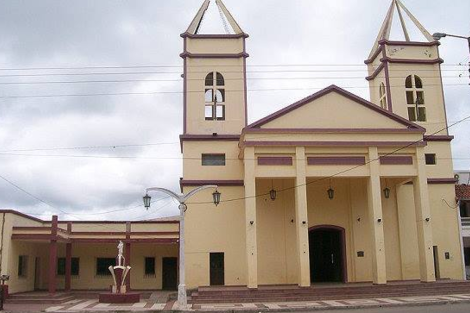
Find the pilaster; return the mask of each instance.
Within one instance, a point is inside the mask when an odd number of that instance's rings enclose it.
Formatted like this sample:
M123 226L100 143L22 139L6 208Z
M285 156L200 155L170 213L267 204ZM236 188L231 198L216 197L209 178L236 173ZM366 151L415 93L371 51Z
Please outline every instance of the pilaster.
M257 236L256 232L257 227L256 218L256 191L255 168L255 160L254 147L246 147L244 153L244 165L245 201L245 214L246 236L247 271L247 284L248 288L258 288L257 271Z

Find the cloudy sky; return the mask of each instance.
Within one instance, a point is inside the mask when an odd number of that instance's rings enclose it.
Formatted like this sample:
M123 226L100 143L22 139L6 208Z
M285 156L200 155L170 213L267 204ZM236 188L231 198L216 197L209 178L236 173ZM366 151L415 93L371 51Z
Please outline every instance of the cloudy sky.
M182 130L182 61L179 57L183 43L179 36L187 27L203 0L1 0L0 5L0 176L0 208L13 209L49 219L52 214L59 214L61 219L92 219L103 220L144 219L177 214L176 205L167 199L158 200L148 212L140 205L144 189L151 186L162 186L178 191L178 179L182 174L178 136ZM248 33L249 71L249 121L253 121L333 83L369 99L363 61L367 57L391 0L290 0L225 0L226 4L244 30ZM441 44L441 55L446 61L443 71L449 121L456 121L470 114L470 89L467 67L458 65L470 61L465 41L447 38ZM405 4L431 33L439 31L470 36L469 16L470 2L466 0L445 1L441 0L404 0ZM450 129L456 137L453 143L455 169L470 169L470 121Z

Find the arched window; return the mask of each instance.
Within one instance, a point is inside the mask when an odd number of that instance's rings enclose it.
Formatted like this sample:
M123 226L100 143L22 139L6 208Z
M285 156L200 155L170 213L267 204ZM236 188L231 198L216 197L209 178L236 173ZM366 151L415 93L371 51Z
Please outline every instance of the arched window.
M205 120L225 120L225 82L224 78L222 74L218 72L211 72L206 76L205 81Z
M380 99L379 97L380 105L383 109L387 109L387 100L386 89L384 83L381 83L380 88L379 86Z
M419 76L415 75L410 75L405 79L406 95L406 99L408 107L408 115L410 121L415 121L426 122L426 112L424 95L423 84L422 80Z

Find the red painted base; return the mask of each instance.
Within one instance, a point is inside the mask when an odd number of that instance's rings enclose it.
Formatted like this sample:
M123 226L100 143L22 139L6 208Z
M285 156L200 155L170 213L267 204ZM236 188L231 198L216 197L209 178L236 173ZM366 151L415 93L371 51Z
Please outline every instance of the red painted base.
M99 303L136 303L140 302L140 294L138 293L115 294L111 293L102 293L100 294L99 295Z

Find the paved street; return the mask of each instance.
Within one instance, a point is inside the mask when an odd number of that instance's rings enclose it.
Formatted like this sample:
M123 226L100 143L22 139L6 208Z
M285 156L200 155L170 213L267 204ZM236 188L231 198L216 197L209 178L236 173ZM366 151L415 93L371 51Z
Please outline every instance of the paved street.
M378 308L344 309L340 309L332 311L330 310L319 310L314 312L320 313L323 312L348 313L354 313L358 312L365 313L466 313L470 312L470 303L452 303L454 304L434 305L425 306L399 307ZM304 311L307 312L313 312L311 311Z

